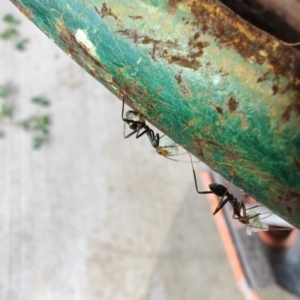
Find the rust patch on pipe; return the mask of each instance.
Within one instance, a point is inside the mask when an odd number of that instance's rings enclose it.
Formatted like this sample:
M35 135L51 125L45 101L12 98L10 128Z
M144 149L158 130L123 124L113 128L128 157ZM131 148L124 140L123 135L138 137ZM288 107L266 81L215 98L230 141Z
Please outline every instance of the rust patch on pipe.
M181 2L183 0L169 0L168 14L169 13L174 14L176 12L177 8L177 4Z
M204 152L207 147L211 146L220 150L229 158L227 159L235 160L233 159L237 159L241 158L239 157L233 152L229 150L229 149L214 141L205 139L201 139L200 137L195 137L195 143L197 146L197 150L201 149L202 157L204 157Z
M288 192L287 193L283 195L278 197L281 201L289 202L298 201L299 201L300 197L300 194L296 192L290 191Z
M108 8L107 4L104 2L102 5L101 11L99 11L99 10L95 5L94 8L98 14L99 14L101 18L103 18L107 16L111 16L112 17L116 20L117 20L117 16L112 12L111 8Z
M289 216L292 216L293 212L292 206L291 208L287 203L286 208L286 209L289 214Z
M300 162L294 155L293 158L295 165L298 170L299 172L300 170Z
M202 159L200 160L205 160L205 158L204 153L206 149L206 145L203 139L198 138L200 137L195 137L195 142L196 156L198 156Z
M217 37L220 43L220 47L231 48L247 60L268 66L278 76L284 76L289 80L285 91L290 90L295 91L297 101L300 102L300 52L294 48L283 45L273 37L253 26L235 14L221 3L209 0L198 1L190 0L186 0L195 18L194 25L201 28L202 32ZM259 78L258 81L262 81L264 78Z
M150 97L136 84L135 80L131 82L125 86L124 86L117 81L113 77L109 82L106 77L101 75L101 73L108 73L104 65L103 65L91 54L89 49L84 46L84 44L77 42L75 35L66 27L64 23L58 23L57 30L59 38L62 42L66 48L66 52L75 58L79 65L88 70L92 75L100 80L105 84L115 88L119 91L120 94L130 95L136 97L140 97L146 100ZM134 108L134 104L130 106Z
M233 152L229 150L223 146L214 141L210 140L206 140L207 145L212 146L219 149L220 150L225 153L226 156L232 160L234 159L238 159L239 157Z
M294 112L294 113L298 118L300 114L300 97L299 99L299 103L292 103L289 105L288 105L286 109L283 113L281 117L282 122L284 123L288 121L289 121L290 118L292 113Z
M135 16L129 15L128 17L134 20L144 19L143 18L142 16Z
M176 76L175 74L175 78L178 85L180 85L182 81L181 74L177 74Z
M27 16L27 19L28 17L31 21L33 19L34 15L33 11L31 9L22 7L23 6L20 6L17 0L11 0L11 1L19 10L22 14Z
M220 106L216 106L215 104L214 108L215 107L219 115L220 113L223 117L223 110Z
M186 99L191 95L191 91L188 84L185 84L183 80L182 79L181 75L182 71L180 71L178 75L177 73L174 77L179 87L179 91L184 95Z
M120 34L132 40L134 43L139 44L148 45L152 45L151 56L154 61L158 58L163 58L167 60L171 64L176 64L182 67L189 68L195 70L199 69L201 67L201 63L198 60L197 62L195 53L199 53L199 44L191 45L190 53L188 56L180 55L174 55L170 53L175 50L174 49L178 50L182 50L177 40L173 41L168 40L166 41L161 41L150 37L146 35L140 35L137 30L133 29L134 30L127 29L116 31Z
M300 198L300 194L296 192L292 191L288 191L287 193L281 196L278 196L278 199L283 202L284 202L286 207L286 211L290 214L288 215L291 216L294 214L294 205L292 204L299 202Z
M121 30L118 30L117 33L119 33L124 36L134 41L135 43L140 44L153 44L154 42L158 44L160 45L158 46L175 49L179 49L180 48L179 44L177 40L173 41L170 40L164 41L157 40L150 37L146 35L140 35L137 30L133 29L125 29Z
M163 56L168 59L166 60L171 64L173 63L178 65L182 67L193 69L194 71L200 68L202 64L194 59L186 59L186 58L182 56L167 55Z
M238 107L239 103L237 102L235 98L231 97L228 101L227 103L229 110L229 111L231 114L235 112Z
M219 106L217 105L212 102L210 102L209 105L213 106L216 110L218 114L222 115L223 117L223 109Z
M103 76L100 75L100 71L106 71L105 65L103 65L91 54L89 49L85 47L82 43L78 43L73 33L66 27L64 23L59 23L57 27L58 36L65 46L67 51L72 57L76 57L76 61L84 68L89 70L90 73L94 75L97 74L96 78L97 77L103 81L104 83L109 84L106 80L103 80ZM99 68L98 70L91 67L91 65Z
M257 83L263 82L263 81L267 80L268 77L270 73L270 71L266 72L262 75L262 76L258 78Z
M189 45L190 47L190 56L193 57L198 57L202 56L203 52L203 48L208 47L210 44L207 42L203 42L198 40L198 39L200 36L199 32L197 32L194 36L189 39L188 47Z
M273 95L277 94L279 89L279 88L278 84L274 84L272 87L273 93Z

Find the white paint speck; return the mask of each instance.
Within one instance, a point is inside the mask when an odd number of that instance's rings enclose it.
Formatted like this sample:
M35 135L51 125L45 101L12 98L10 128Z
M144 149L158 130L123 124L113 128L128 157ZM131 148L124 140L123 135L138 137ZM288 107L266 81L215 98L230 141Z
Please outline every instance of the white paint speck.
M80 43L84 45L89 50L92 55L95 55L96 53L95 45L91 42L84 31L80 29L79 28L76 32L75 37L78 43Z
M221 81L221 76L217 75L215 75L212 80L214 85L218 85Z

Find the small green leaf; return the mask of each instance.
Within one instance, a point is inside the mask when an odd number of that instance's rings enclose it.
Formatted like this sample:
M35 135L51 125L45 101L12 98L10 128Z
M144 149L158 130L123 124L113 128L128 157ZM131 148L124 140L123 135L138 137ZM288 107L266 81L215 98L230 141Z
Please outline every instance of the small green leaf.
M48 115L43 115L45 116L34 116L20 122L19 125L20 126L24 129L28 131L33 131L40 132L45 136L49 134L49 131L50 119Z
M20 23L20 21L14 18L14 16L10 14L8 14L4 16L3 19L4 22L16 25L19 25Z
M26 51L25 44L29 42L29 41L28 39L24 39L22 40L16 44L15 48L20 51L25 51L25 49Z
M9 93L8 89L4 86L2 85L0 85L0 97L3 98L7 97Z
M30 129L30 119L26 120L25 120L18 123L18 125L20 125L23 129L28 130Z
M50 119L48 115L45 115L41 117L40 120L41 124L45 125L47 125L45 126L50 125Z
M1 110L1 115L4 117L10 117L12 112L10 107L6 104L3 104Z
M49 101L46 99L39 97L35 97L31 99L31 102L38 105L44 106L48 106L50 105L50 101Z
M35 138L34 136L33 143L33 148L37 150L38 149L40 149L43 144L45 141L46 140L42 137L36 136Z
M17 33L17 31L13 28L9 28L7 29L3 32L0 35L0 39L6 40L13 36L14 35L18 34Z

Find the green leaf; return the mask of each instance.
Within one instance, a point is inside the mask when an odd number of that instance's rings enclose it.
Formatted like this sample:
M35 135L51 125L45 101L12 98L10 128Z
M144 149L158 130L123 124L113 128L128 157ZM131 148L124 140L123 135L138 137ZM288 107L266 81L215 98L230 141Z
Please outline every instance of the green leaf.
M12 37L12 36L17 34L17 31L13 28L9 28L7 29L3 32L0 35L0 39L6 40Z
M6 14L3 18L3 20L4 22L16 25L19 25L20 24L20 20L13 18L15 17L11 14Z
M40 120L41 124L46 125L46 126L50 125L50 119L48 115L45 115L41 117Z
M7 97L9 93L8 89L4 86L2 85L0 85L0 97L3 98Z
M48 106L50 105L50 101L46 99L39 97L35 97L31 99L31 102L38 105L44 106Z
M22 40L16 44L15 48L20 51L25 51L25 49L26 51L25 44L29 42L29 41L28 39L24 39Z
M4 117L10 117L12 112L10 107L6 104L3 104L1 110L1 115Z
M18 125L20 126L25 130L29 130L30 128L31 119L26 119L26 120L19 122Z
M44 143L45 141L45 138L37 136L35 138L34 136L33 143L33 148L37 150L38 148L39 150Z
M20 126L24 129L28 131L33 131L40 132L45 135L45 136L49 134L49 131L50 119L48 115L43 115L45 116L34 116L20 122L19 125Z

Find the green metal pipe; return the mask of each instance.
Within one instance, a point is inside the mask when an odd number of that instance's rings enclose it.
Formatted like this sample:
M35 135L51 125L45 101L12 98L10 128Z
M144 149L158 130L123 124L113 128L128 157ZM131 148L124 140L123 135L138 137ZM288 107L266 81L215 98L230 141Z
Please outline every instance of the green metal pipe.
M300 51L282 44L276 39L245 22L217 1L206 0L192 1L141 0L105 1L81 0L11 0L21 11L81 66L120 98L124 96L128 104L145 115L150 122L230 181L235 173L234 183L250 195L299 228L300 222Z

